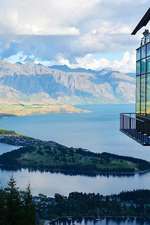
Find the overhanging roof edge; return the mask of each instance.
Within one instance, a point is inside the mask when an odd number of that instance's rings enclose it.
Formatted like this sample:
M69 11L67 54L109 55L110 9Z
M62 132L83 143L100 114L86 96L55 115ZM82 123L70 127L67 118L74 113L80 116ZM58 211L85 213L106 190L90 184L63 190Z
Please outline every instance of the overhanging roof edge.
M135 35L141 28L147 25L147 24L150 20L150 7L145 14L135 28L131 34L131 35Z

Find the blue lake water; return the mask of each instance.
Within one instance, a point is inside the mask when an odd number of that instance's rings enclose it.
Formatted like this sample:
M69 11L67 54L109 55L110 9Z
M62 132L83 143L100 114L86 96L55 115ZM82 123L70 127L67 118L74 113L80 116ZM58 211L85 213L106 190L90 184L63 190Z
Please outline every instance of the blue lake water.
M11 151L17 148L17 147L5 144L0 143L0 154L4 154L3 153Z
M143 147L119 131L119 116L120 112L134 112L134 105L92 105L83 107L91 111L90 113L72 114L58 114L36 115L20 117L0 117L0 127L2 128L11 129L24 134L27 135L45 140L52 140L68 146L80 147L88 149L95 152L108 152L136 157L148 160L150 161L150 147ZM72 191L99 192L103 194L117 193L123 190L130 190L142 188L150 188L150 173L142 175L136 175L133 177L113 177L99 176L95 177L77 176L69 176L61 174L51 173L29 172L26 170L16 172L6 171L0 171L0 184L2 185L6 184L10 176L13 174L16 179L19 186L23 188L30 183L31 185L33 194L44 193L42 194L52 195L57 192L64 194L67 194ZM11 149L11 147L5 149L4 145L0 145L0 154Z

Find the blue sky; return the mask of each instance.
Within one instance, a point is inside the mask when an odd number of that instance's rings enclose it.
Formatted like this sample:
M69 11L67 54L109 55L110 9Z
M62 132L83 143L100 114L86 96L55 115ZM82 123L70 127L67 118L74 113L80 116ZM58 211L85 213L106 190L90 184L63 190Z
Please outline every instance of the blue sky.
M149 7L149 0L139 0L135 1L127 0L65 0L58 1L54 0L28 0L24 1L18 0L0 0L0 58L13 62L20 61L22 62L33 61L37 63L42 63L46 65L59 64L65 64L71 67L82 67L94 69L100 69L106 67L111 67L118 70L126 72L133 72L135 69L135 49L138 45L142 31L135 37L129 35L141 17Z

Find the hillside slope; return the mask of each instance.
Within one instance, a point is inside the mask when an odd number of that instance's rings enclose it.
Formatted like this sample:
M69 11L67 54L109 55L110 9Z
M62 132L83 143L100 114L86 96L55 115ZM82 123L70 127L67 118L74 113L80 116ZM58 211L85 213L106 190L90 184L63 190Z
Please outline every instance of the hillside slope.
M77 104L100 103L129 103L134 102L135 88L135 79L132 74L121 73L117 71L113 71L109 69L105 69L98 71L82 69L83 68L75 69L71 69L65 66L60 66L46 67L40 64L23 64L19 63L13 64L7 63L9 62L0 61L0 103L6 102L9 103L15 102L24 103L29 102L35 104L49 102L68 104Z
M132 174L150 169L150 163L144 160L124 156L120 156L108 153L95 153L84 149L78 148L70 148L60 144L50 141L43 141L36 139L24 136L11 131L0 130L0 142L22 147L16 150L10 151L12 152L5 153L0 156L0 167L7 169L12 169L25 168L32 169L45 170L57 172L61 172L71 174L80 174L95 175L103 173L108 174L115 173L116 175L125 174Z

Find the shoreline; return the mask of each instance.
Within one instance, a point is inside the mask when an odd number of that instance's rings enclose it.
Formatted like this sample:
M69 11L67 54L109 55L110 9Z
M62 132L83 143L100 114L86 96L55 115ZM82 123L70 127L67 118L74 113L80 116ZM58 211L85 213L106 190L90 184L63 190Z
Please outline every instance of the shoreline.
M0 104L0 112L1 110L0 116L24 116L39 115L48 114L50 113L55 114L64 113L68 114L77 113L86 113L90 111L81 108L77 106L69 104L50 104L46 103L44 104Z
M150 218L146 218L143 216L144 217L136 216L129 216L123 215L121 216L107 216L95 217L93 216L89 217L91 216L87 217L89 216L81 217L69 217L71 216L65 217L60 217L56 219L46 220L49 224L53 225L57 224L57 225L62 222L63 222L70 224L72 221L72 223L77 222L80 224L85 220L86 221L98 222L104 220L111 220L115 222L115 220L118 220L122 222L128 220L136 221L137 220L142 220L144 222L150 222Z
M148 221L150 222L150 216L149 212L150 208L149 204L150 202L150 189L145 190L143 189L139 189L137 190L121 192L118 194L103 195L100 193L96 194L92 193L87 194L82 192L72 192L67 196L61 195L57 193L53 197L49 197L45 195L33 196L33 204L35 204L36 209L40 216L41 220L49 221L49 224L54 224L52 225L63 223L70 224L76 222L81 223L83 220L88 221L92 221L94 222L104 220L118 220L122 221L129 220L133 221L137 220ZM47 206L49 210L50 210L48 214L43 214ZM45 204L45 208L43 208L44 202Z
M9 144L9 145L18 146L16 149L0 155L0 168L4 170L12 170L16 171L22 169L27 169L32 171L36 171L56 173L61 173L67 175L81 175L93 177L100 176L135 176L136 174L141 175L150 172L150 162L137 158L130 157L113 154L104 152L102 153L95 153L86 149L69 147L62 145L52 141L44 141L30 137L19 134L14 131L11 131L0 129L0 143Z
M0 164L0 170L5 171L13 171L15 172L23 170L27 170L29 172L36 172L38 171L42 173L60 174L62 174L68 176L77 176L94 177L102 176L109 177L133 177L137 175L143 175L149 173L150 173L150 169L148 170L143 170L131 172L123 172L125 171L119 172L116 171L112 172L107 172L103 171L99 172L95 172L93 171L89 173L85 171L79 172L72 170L73 171L69 171L57 168L44 168L21 166L12 166L14 165L9 166L5 166Z

